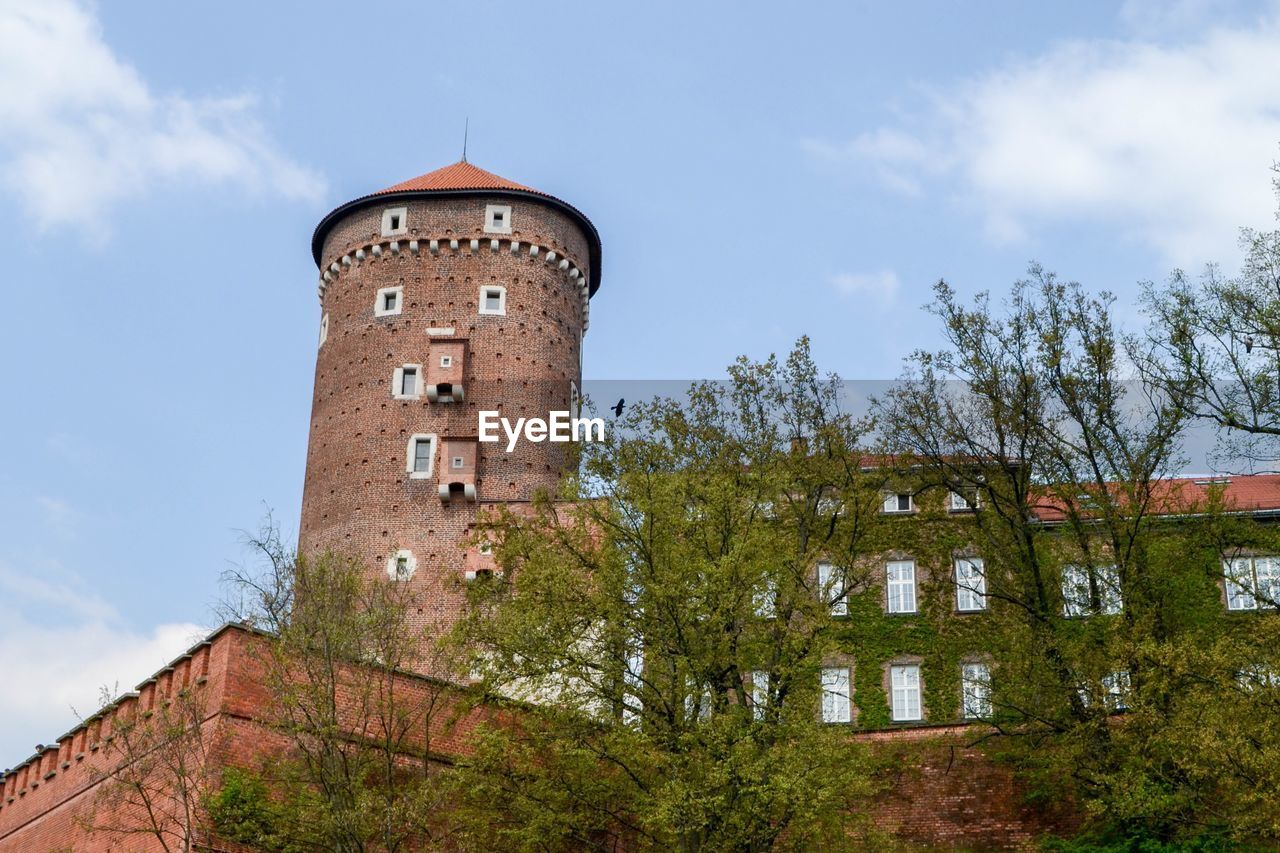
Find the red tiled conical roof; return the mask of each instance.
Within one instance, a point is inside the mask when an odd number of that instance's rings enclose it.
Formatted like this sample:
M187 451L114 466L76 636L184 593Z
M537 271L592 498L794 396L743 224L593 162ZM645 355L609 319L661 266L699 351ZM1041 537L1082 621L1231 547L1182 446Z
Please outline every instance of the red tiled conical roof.
M539 191L499 176L463 160L378 191L376 195L407 191L455 190L474 190L491 189L533 192L542 195Z
M587 239L590 257L586 259L590 294L594 295L600 284L601 264L601 249L599 236L594 226L581 211L555 196L502 177L463 160L355 199L337 207L324 217L317 226L312 238L312 253L317 265L324 269L321 255L325 237L334 223L354 210L373 204L385 204L388 196L412 197L416 195L429 196L434 194L463 196L492 194L496 196L521 197L535 197L565 212L579 223Z

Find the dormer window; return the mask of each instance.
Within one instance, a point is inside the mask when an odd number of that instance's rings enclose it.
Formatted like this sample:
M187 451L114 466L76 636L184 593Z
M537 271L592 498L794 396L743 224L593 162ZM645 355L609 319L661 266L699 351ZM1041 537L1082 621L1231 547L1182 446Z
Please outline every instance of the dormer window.
M487 233L512 234L511 219L511 207L507 205L486 205L484 231Z
M399 286L378 289L375 304L375 316L379 317L399 315L402 311L403 293L403 287Z
M381 232L382 236L395 236L407 234L407 207L398 207L384 210L382 219Z
M506 288L499 285L487 285L480 288L479 301L479 315L505 315Z

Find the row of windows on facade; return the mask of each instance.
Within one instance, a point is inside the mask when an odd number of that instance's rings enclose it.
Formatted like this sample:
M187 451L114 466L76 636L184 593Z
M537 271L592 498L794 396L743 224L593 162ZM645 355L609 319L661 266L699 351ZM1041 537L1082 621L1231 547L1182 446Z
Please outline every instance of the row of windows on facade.
M892 722L918 722L924 720L921 669L919 664L901 664L888 667L891 718ZM821 717L824 723L852 723L853 705L849 667L829 666L820 669ZM960 665L961 687L961 715L968 720L989 718L992 712L990 666L981 662L968 662ZM751 704L756 719L764 717L768 706L770 681L768 672L751 672ZM705 717L709 712L709 696L704 696L697 704L692 697L686 702L686 709Z
M1122 611L1123 603L1118 572L1116 566L1095 566L1065 565L1062 572L1063 615L1070 618L1094 615L1114 615ZM1275 607L1280 600L1280 558L1267 556L1224 560L1227 605L1229 610L1253 610L1262 607ZM952 561L956 611L975 612L986 610L988 605L984 560L978 557L960 557ZM900 614L916 614L918 607L916 562L911 559L888 560L885 565L885 612ZM848 604L840 572L832 563L820 562L816 568L819 593L829 602L831 615L848 615ZM772 617L776 606L776 592L768 589L757 595L757 614L766 618Z
M490 204L485 207L483 222L484 233L497 234L512 234L512 209L510 205ZM395 207L383 210L381 221L381 236L386 237L393 237L407 235L411 226L407 207Z
M486 284L479 287L477 303L479 315L493 315L504 316L506 312L506 286L499 284ZM374 317L384 317L401 315L404 305L403 284L378 289L375 296Z
M976 489L949 489L947 508L953 512L962 512L975 510L980 506L980 500ZM917 511L914 494L905 492L899 493L887 493L884 498L881 511L888 514L909 514Z

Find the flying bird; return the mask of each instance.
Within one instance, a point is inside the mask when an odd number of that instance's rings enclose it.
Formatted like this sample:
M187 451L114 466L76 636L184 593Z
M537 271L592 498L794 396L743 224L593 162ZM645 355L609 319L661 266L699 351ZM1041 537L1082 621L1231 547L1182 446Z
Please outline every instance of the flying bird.
M624 409L625 399L620 399L612 409L612 410L616 416L620 417Z

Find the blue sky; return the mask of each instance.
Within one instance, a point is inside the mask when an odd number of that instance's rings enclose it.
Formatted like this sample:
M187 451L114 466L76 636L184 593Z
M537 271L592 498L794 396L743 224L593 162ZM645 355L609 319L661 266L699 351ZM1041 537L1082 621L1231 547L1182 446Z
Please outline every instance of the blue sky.
M5 261L0 367L6 399L0 458L0 767L17 762L92 708L101 684L132 688L210 622L221 571L242 557L237 530L255 527L269 506L288 533L297 528L318 314L309 240L313 225L337 203L457 160L468 117L472 163L571 200L594 220L604 239L604 271L584 354L588 380L715 377L738 353L761 357L808 333L821 364L849 378L892 378L909 350L934 343L934 328L919 308L940 276L967 292L1005 288L1033 261L1119 297L1121 316L1134 325L1137 282L1216 260L1232 265L1238 225L1270 226L1275 205L1268 171L1280 144L1280 9L1273 3L666 3L270 3L216 2L84 4L70 0L0 1L0 232Z

